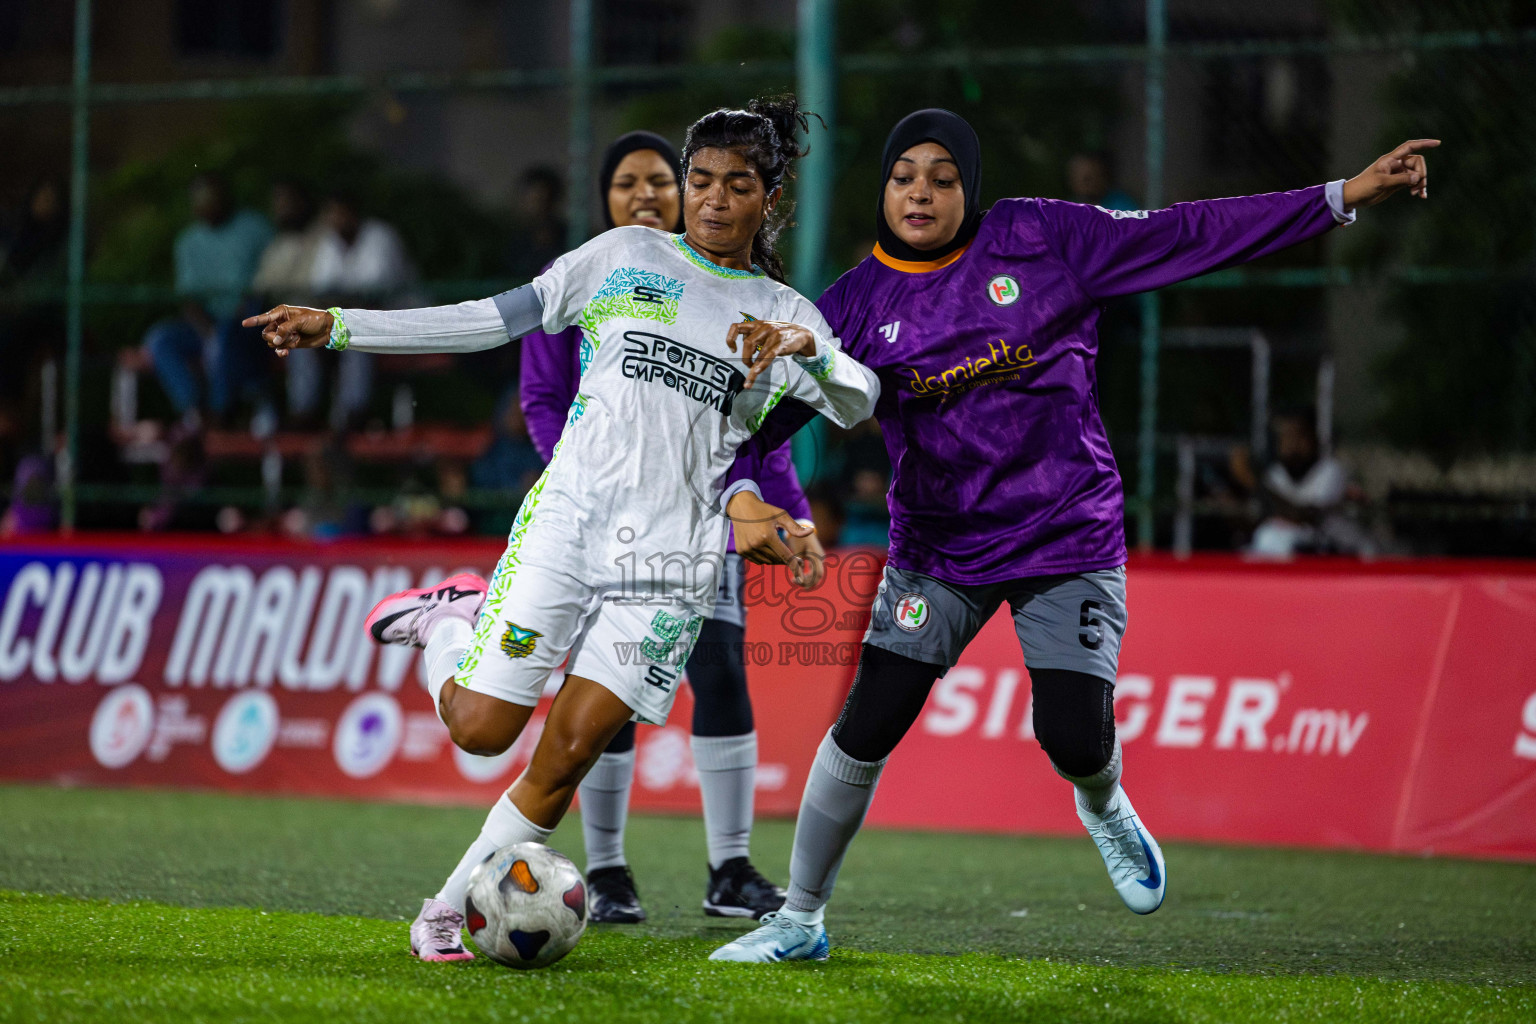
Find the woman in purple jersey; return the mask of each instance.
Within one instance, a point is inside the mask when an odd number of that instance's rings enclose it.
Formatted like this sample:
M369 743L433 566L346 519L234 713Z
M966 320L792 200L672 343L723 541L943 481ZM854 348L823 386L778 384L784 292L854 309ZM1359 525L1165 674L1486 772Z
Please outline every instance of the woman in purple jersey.
M786 907L752 932L714 952L712 959L768 962L827 958L823 913L846 849L861 825L885 761L919 714L930 689L1002 602L1009 605L1032 683L1034 732L1059 773L1074 785L1078 815L1098 847L1117 892L1131 910L1145 915L1161 906L1167 881L1163 857L1120 786L1121 756L1113 715L1113 690L1126 618L1122 487L1096 403L1097 320L1102 302L1251 260L1321 234L1402 188L1426 197L1425 140L1406 142L1355 177L1297 191L1181 204L1160 211L1122 211L1051 200L1009 199L981 211L979 142L969 124L949 111L923 109L898 122L884 147L875 252L827 290L817 304L850 353L878 374L883 389L876 409L892 464L890 553L853 685L840 717L819 748L800 807ZM808 418L785 402L753 442L769 446ZM731 506L736 518L766 516L777 510L740 493Z
M756 919L781 907L786 892L762 876L749 859L758 745L745 669L741 557L728 551L714 614L706 619L685 671L694 699L690 745L698 774L708 851L709 876L703 906L705 914ZM635 723L625 724L579 785L591 921L634 924L646 918L623 848L628 806L635 770ZM682 232L678 152L660 135L638 130L619 137L605 153L597 185L606 229L633 224ZM524 337L521 354L520 393L530 433L544 460L549 461L577 393L583 340L579 327L553 335L538 331ZM784 445L772 457L757 481L766 498L806 524L811 512ZM814 588L824 572L820 542L813 535L789 538L789 546L808 566L798 585Z

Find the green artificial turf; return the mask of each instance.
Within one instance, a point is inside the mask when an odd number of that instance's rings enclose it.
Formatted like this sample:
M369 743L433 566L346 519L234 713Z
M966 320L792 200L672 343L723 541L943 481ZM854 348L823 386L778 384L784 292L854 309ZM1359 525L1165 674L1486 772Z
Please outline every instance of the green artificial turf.
M450 868L484 817L479 810L134 791L0 787L0 992L0 1020L447 1020L678 1021L705 1020L1536 1020L1536 866L1166 844L1170 897L1158 914L1139 919L1120 906L1089 841L868 831L854 844L828 916L834 958L825 965L709 965L706 954L744 928L700 913L705 874L702 830L697 819L633 817L628 849L651 919L639 927L594 926L568 959L546 972L515 973L489 963L426 965L408 957L404 924ZM785 878L791 825L762 821L754 836L754 859L772 878ZM573 819L552 840L580 861L580 831Z

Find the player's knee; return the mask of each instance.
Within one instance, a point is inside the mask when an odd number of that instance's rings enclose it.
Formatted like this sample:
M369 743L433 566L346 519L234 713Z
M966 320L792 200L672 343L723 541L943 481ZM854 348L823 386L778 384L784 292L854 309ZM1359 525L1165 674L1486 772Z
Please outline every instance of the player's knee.
M588 737L575 736L553 737L546 735L540 741L538 774L551 789L573 788L579 783L587 767L601 751Z
M1048 726L1043 729L1038 722L1036 726L1037 739L1052 762L1061 773L1072 778L1091 778L1108 764L1113 753L1114 739L1112 731L1106 738L1099 730L1067 729L1054 731Z
M1115 725L1113 715L1113 685L1107 681L1080 673L1062 670L1031 670L1034 691L1033 720L1037 740L1060 772L1070 778L1090 778L1103 769L1112 758L1115 744Z
M454 713L451 706L445 709L445 723L454 744L467 753L480 756L495 756L505 752L515 742L519 729L510 728L504 723L486 720L483 716L477 717Z

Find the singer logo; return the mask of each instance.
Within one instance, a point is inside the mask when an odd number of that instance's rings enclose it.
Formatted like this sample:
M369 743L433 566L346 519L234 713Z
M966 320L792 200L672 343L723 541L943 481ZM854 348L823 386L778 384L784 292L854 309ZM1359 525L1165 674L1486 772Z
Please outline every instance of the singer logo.
M1118 737L1127 745L1149 733L1153 746L1172 748L1260 751L1282 754L1349 756L1359 743L1369 723L1369 712L1305 707L1282 716L1279 706L1292 681L1287 673L1276 679L1237 676L1226 683L1224 697L1215 676L1173 675L1161 692L1150 675L1128 674L1118 678L1115 693ZM921 722L924 732L945 738L973 732L983 739L1033 739L1031 694L1019 699L1021 672L1003 668L992 677L978 666L959 665L935 685L932 701Z

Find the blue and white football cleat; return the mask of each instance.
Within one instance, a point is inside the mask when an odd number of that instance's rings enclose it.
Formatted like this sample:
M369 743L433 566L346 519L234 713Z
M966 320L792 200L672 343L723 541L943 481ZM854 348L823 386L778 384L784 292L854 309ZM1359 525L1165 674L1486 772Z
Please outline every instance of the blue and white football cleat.
M1121 788L1102 814L1096 814L1077 805L1078 815L1099 849L1116 890L1127 907L1137 914L1149 914L1158 909L1164 898L1166 886L1166 867L1159 846L1142 824L1125 792Z
M708 958L713 961L752 962L766 963L801 960L824 961L829 958L829 943L824 924L807 926L799 924L778 912L770 912L763 916L759 927L714 951Z

